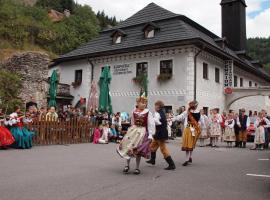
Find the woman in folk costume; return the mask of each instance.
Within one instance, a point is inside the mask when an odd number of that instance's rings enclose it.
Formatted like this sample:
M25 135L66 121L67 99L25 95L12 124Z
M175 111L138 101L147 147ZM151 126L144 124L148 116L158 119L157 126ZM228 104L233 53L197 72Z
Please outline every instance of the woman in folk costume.
M130 169L130 162L131 158L136 157L136 168L134 172L136 175L140 174L140 169L139 169L141 157L148 158L150 157L150 144L152 140L152 136L155 132L155 123L153 117L151 113L147 108L147 98L143 95L137 99L137 104L136 108L132 113L131 123L132 125L128 130L124 137L120 143L117 149L118 154L123 158L127 159L127 164L122 172L128 173Z
M161 152L162 153L164 158L168 164L169 166L164 170L173 170L175 169L175 165L173 160L171 157L170 153L167 148L166 144L166 140L168 140L168 135L167 122L166 115L164 109L164 103L161 101L157 101L155 104L155 108L154 119L156 128L156 132L155 133L154 138L150 146L151 150L151 159L146 162L155 166L156 152L157 151L159 147Z
M14 113L10 114L10 119L8 122L9 127L10 125L10 130L12 134L15 139L15 143L11 147L23 149L28 149L32 147L32 140L34 133L26 129L23 124L23 116L18 117L21 112L19 107L16 107L16 111Z
M182 151L186 151L186 160L183 164L183 166L187 166L188 164L192 163L192 153L198 139L201 133L201 129L200 127L203 123L200 112L197 109L198 105L198 101L193 101L189 103L189 107L188 110L179 115L174 118L173 117L173 121L184 121L184 126L185 126L183 135L182 140Z
M221 135L222 135L222 131L221 126L222 118L220 114L218 113L218 109L216 108L212 110L214 111L213 112L211 117L210 118L210 136L212 139L212 147L217 147L218 140Z
M223 138L226 143L227 141L227 147L232 148L233 146L233 142L237 141L236 140L235 132L234 130L235 122L234 117L232 113L229 113L226 119L224 124L225 126L224 136Z
M201 119L203 122L201 126L201 133L199 137L200 145L200 147L205 147L205 140L208 139L209 135L208 136L209 124L209 119L205 113L205 112L203 109L200 111L201 115Z
M266 128L270 127L270 122L265 116L263 112L259 112L258 117L255 122L254 125L256 130L255 131L255 135L254 142L255 146L251 149L259 149L263 150L263 148L265 141L265 128Z
M15 140L11 133L4 125L6 123L6 119L4 115L4 114L1 113L1 110L0 113L0 148L5 149L10 145L14 143L15 141Z

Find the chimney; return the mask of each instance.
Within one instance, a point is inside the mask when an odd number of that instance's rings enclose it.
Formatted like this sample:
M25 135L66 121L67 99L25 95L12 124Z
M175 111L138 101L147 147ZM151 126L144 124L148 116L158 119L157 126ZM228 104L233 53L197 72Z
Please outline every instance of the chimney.
M224 37L227 39L229 47L236 51L245 51L246 49L246 40L247 42L246 35L246 5L245 0L223 0L221 1L222 13L222 37Z

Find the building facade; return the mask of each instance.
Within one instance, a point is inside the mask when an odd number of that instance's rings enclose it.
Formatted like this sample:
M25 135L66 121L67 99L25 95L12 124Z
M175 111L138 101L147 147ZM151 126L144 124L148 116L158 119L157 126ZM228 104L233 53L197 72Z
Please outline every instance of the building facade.
M77 49L56 59L50 69L50 74L53 69L57 69L60 76L60 82L71 85L71 93L74 97L73 103L75 106L80 99L89 97L90 87L92 81L98 82L103 66L109 65L112 75L112 80L110 88L114 111L129 111L133 109L135 104L135 99L139 94L140 88L137 82L140 76L147 74L149 82L148 87L149 107L153 109L154 101L162 99L168 108L174 110L194 99L198 100L201 108L208 110L212 108L227 109L224 89L236 87L257 87L270 85L270 76L262 68L259 63L254 61L245 54L244 50L233 49L225 38L220 38L195 22L184 16L175 14L151 3L140 11L113 28L104 30L99 37ZM256 101L261 105L255 105L254 97L249 97L236 102L230 106L235 110L244 105L247 109L265 108L269 100L264 97L256 97ZM233 6L245 6L244 1L227 1L221 2L222 8L231 2Z

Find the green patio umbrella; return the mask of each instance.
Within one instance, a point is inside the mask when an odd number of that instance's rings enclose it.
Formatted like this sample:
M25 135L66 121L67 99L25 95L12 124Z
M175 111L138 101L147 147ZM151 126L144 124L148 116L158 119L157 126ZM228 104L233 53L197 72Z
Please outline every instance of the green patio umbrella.
M57 89L57 85L58 79L56 70L54 70L50 78L49 96L49 107L53 107L52 106L56 107L56 99Z
M109 66L105 66L102 71L101 74L99 81L100 92L99 99L99 111L102 112L108 112L110 115L112 112L112 105L111 98L110 94L109 87L111 80L111 75L110 71Z

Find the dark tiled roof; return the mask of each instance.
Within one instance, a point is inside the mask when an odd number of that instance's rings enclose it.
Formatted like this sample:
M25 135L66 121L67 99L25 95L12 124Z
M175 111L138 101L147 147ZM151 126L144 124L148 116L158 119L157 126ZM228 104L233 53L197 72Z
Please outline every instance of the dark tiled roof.
M105 30L101 32L100 36L74 50L55 59L55 63L81 58L91 57L112 54L121 53L125 50L129 50L141 48L146 50L146 47L155 47L159 44L161 48L163 44L176 45L178 42L199 40L209 45L215 49L213 50L221 53L232 59L234 59L247 69L263 77L270 81L270 76L262 70L258 70L249 60L240 58L236 52L227 47L222 47L215 42L221 38L185 16L175 14L160 7L153 3L151 3L143 9L124 21L114 28ZM144 39L143 27L150 21L160 28L155 32L155 37ZM112 40L111 36L116 30L120 30L126 34L121 43L119 44L112 44Z
M247 6L245 2L245 0L223 0L221 1L221 5L224 4L234 2L240 1L241 2L246 6Z
M113 29L117 28L121 28L135 25L154 21L171 18L179 16L179 15L165 9L159 6L154 3L150 3L144 8L122 22L117 25L118 26L113 27ZM109 30L111 29L106 29Z

